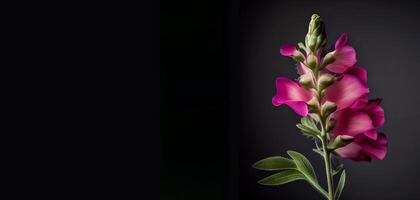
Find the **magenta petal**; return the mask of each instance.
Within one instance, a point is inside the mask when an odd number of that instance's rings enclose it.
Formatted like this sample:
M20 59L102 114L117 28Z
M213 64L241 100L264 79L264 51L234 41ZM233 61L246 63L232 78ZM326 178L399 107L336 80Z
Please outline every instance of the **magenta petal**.
M344 73L348 68L353 66L356 62L356 53L354 49L350 46L345 46L343 47L335 50L334 54L334 58L337 59L332 63L326 66L327 69L332 72L337 73Z
M361 137L360 139L355 139L357 140L356 143L358 143L364 152L372 157L377 159L379 160L383 160L385 157L387 153L387 139L385 135L386 134L380 133L379 132L377 140L373 140L369 138L365 137Z
M362 84L355 76L344 74L342 78L338 80L332 85L326 89L324 100L327 101L334 102L337 106L337 110L340 110L349 107L357 100L362 96L368 93L369 89Z
M348 37L346 33L343 33L338 39L335 44L335 49L337 49L343 47L345 44L346 46L347 40L348 42Z
M346 135L355 136L366 131L373 129L372 121L368 114L365 112L363 112L351 109L343 109L345 110L338 111L333 114L333 117L336 121L336 123L333 130L331 131L336 135Z
M344 147L340 148L336 150L335 150L340 156L341 157L348 158L352 159L359 160L361 154L362 155L363 154L361 146L360 146L354 142L349 144Z
M298 114L301 116L306 116L308 113L308 109L306 103L305 103L301 101L291 101L283 103L287 105L291 108Z
M280 53L281 55L290 57L294 55L292 54L296 53L294 52L297 51L296 47L294 45L286 44L288 45L283 45L280 49Z
M277 91L275 95L272 100L273 105L278 106L285 104L292 108L298 115L306 116L308 113L306 102L307 102L313 97L313 93L303 88L297 83L293 81L282 77L276 78L276 89Z
M384 110L379 106L381 99L373 99L375 100L370 100L366 106L364 108L368 113L372 120L375 127L376 128L380 127L384 124L385 120Z
M377 135L378 135L376 130L374 129L370 129L372 130L369 130L365 132L364 131L364 135L368 137L373 140L376 140L377 139Z
M354 66L356 67L351 67L346 70L345 72L346 74L350 74L355 76L362 82L360 83L366 84L367 82L367 73L365 69L361 67L358 67Z
M356 100L351 106L352 109L360 109L365 107L369 100L368 99L367 95L363 95L363 96Z

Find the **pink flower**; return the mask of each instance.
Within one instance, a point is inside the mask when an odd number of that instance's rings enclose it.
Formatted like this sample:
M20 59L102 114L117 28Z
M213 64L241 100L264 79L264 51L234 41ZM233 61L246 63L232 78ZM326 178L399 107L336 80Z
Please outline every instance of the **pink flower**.
M377 139L370 138L363 134L360 134L356 136L354 141L346 146L338 149L335 151L341 156L339 157L347 158L351 159L355 161L371 161L371 157L379 160L383 160L387 153L387 148L388 144L386 136L384 133L379 133Z
M348 68L353 66L356 62L356 53L353 47L346 45L348 40L347 34L343 33L336 42L335 45L335 49L334 51L329 53L330 54L335 58L334 62L326 66L327 69L332 72L337 73L344 73Z
M380 160L384 159L387 152L387 140L385 134L379 133L376 129L382 126L385 120L384 111L379 105L381 101L380 99L374 99L365 104L362 108L355 109L349 108L333 113L332 118L334 118L336 122L334 129L331 131L333 139L339 135L351 136L355 138L354 142L344 147L337 149L336 152L342 157L351 159L357 161L370 161L372 157Z
M358 77L348 74L343 74L334 84L327 88L325 92L324 101L328 101L333 102L337 105L337 110L340 110L349 107L357 100L361 97L369 92L369 89L362 83Z
M275 96L272 99L273 105L278 106L285 104L291 108L298 114L305 117L308 113L307 102L314 96L313 92L307 90L302 87L296 82L283 77L276 78L276 87L277 91Z

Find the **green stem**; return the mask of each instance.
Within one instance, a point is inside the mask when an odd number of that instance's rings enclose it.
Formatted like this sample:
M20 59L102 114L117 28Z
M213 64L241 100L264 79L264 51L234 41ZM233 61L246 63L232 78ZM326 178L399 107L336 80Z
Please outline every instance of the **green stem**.
M331 156L329 151L327 148L326 136L324 134L322 141L322 143L324 155L323 155L325 163L326 174L327 178L328 190L328 200L334 200L334 194L333 181L331 163Z

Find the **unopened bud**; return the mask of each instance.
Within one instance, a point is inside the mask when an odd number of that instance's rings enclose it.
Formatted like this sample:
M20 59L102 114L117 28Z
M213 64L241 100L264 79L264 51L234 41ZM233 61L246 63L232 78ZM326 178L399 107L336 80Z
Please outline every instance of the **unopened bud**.
M313 14L310 21L308 29L308 32L305 38L305 42L306 46L307 47L313 52L315 53L319 48L324 47L325 47L326 43L326 36L324 24L322 20L319 15L315 14Z
M328 101L327 101L322 105L321 112L322 110L322 115L325 117L327 117L332 113L336 111L337 107L335 103Z
M310 54L307 58L307 66L311 69L313 70L317 68L318 62L318 60L316 56L312 54Z
M336 137L334 141L330 146L329 144L329 148L335 150L333 149L337 149L345 146L353 142L355 138L353 136L345 135L340 135Z
M314 96L308 103L307 101L309 111L310 113L314 113L319 112L320 108L320 105L317 97Z
M329 53L325 55L323 59L322 64L321 66L324 67L332 63L336 60L334 56L334 52L329 52Z
M321 91L322 90L326 88L332 84L334 83L334 76L333 76L330 74L324 73L326 74L322 74L318 80L318 87Z
M305 58L304 57L303 53L299 51L295 51L293 55L292 56L295 61L299 62L303 62Z
M306 88L308 89L313 88L314 88L314 86L312 76L310 73L306 73L306 74L300 76L299 81L300 85L301 85Z
M327 121L326 126L326 131L329 132L333 129L336 123L336 120L332 118L331 118Z

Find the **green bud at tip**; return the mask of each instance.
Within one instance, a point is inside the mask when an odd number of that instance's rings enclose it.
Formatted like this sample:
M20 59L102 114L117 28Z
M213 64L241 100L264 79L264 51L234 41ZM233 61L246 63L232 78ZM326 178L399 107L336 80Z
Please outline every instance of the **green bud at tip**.
M324 47L325 47L326 43L326 36L324 24L320 16L316 14L313 14L310 21L308 29L308 32L305 38L305 43L307 48L308 47L312 52L316 52L319 48Z
M322 74L318 80L318 87L321 91L322 90L326 88L332 84L333 84L335 80L334 78L335 77L330 74Z
M335 103L328 101L327 101L322 105L321 109L322 115L325 117L327 117L332 113L336 111L337 107Z

